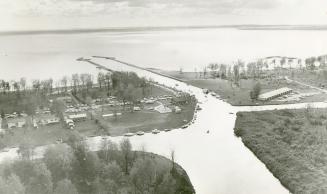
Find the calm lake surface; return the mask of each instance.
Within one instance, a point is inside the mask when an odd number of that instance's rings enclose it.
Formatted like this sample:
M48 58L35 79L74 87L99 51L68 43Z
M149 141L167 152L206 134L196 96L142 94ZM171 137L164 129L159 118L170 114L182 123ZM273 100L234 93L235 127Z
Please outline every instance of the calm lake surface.
M182 29L157 31L125 32L120 33L114 32L94 33L56 34L34 35L20 35L0 36L0 78L5 79L16 79L23 76L29 79L42 78L47 78L51 77L56 78L74 73L78 73L87 72L96 73L96 69L92 66L86 63L76 61L77 58L95 55L113 56L122 60L146 67L160 68L170 70L177 70L182 68L186 71L200 70L205 65L211 62L231 62L238 59L249 60L272 55L281 55L297 57L305 57L315 55L327 54L327 31L291 30L241 30L230 28L218 28L216 29Z

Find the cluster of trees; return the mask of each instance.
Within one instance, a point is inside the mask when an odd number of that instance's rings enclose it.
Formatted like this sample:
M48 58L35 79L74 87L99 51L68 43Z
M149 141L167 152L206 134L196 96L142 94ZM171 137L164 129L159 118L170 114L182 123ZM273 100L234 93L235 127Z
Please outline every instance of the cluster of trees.
M118 72L108 72L105 74L101 72L97 75L98 88L91 90L84 89L77 90L76 94L72 93L80 99L87 102L87 99L92 99L102 97L115 96L125 104L127 102L131 102L132 107L139 99L144 97L151 92L151 84L149 84L149 81L144 78L139 77L133 72Z
M18 81L13 80L9 81L4 80L0 80L0 103L7 103L11 105L1 110L6 113L28 111L27 109L32 110L36 108L34 104L42 105L46 105L48 100L48 95L63 94L70 92L77 97L78 97L84 100L88 97L93 98L97 98L99 95L99 91L104 93L108 96L114 95L120 98L123 102L129 101L134 102L141 91L143 96L150 92L149 85L146 79L138 77L134 72L110 72L104 73L100 72L96 78L98 85L97 90L92 90L95 85L93 76L87 73L79 74L73 74L70 76L64 76L60 79L54 81L52 78L43 80L37 79L32 80L31 85L27 84L26 78L22 78Z
M255 100L257 100L260 94L261 90L261 85L258 81L253 87L251 91L250 92L250 97L252 101Z
M305 59L305 64L307 68L307 69L314 70L316 67L315 63L318 62L320 66L321 67L325 67L326 65L326 56L319 56L317 57L310 57Z
M263 68L268 66L269 65L261 60L260 60L246 64L245 63L245 62L241 60L238 60L231 65L212 63L205 67L203 73L203 77L205 78L208 73L207 74L207 69L211 70L210 71L210 76L216 78L227 79L231 81L235 82L235 84L239 84L239 80L242 78L250 78L248 77L256 78L260 77Z
M132 147L128 139L124 139L118 144L108 141L103 141L101 151L95 152L90 152L87 147L80 140L78 136L72 135L65 144L56 145L47 149L42 159L31 160L27 155L22 155L21 159L9 164L2 165L0 173L0 193L5 194L88 194L92 193L103 194L133 193L134 194L155 194L194 193L193 188L189 181L185 172L178 166L168 160L161 157L141 152L132 151Z

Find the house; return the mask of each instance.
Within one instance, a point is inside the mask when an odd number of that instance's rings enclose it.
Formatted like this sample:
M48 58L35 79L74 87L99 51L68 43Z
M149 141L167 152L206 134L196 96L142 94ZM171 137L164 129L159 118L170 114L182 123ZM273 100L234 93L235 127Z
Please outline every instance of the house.
M39 123L43 125L47 125L56 124L60 123L60 119L54 115L50 114L40 114L38 115L37 115L33 121L33 125L36 129L38 127L37 124ZM34 125L35 124L37 125Z
M176 105L180 105L187 104L189 99L189 95L183 94L185 95L179 95L171 99L171 103Z
M67 128L72 129L76 128L75 127L75 124L73 120L69 119L65 119L66 124Z
M180 112L181 114L181 108L179 106L175 106L175 113L179 114Z
M160 104L160 105L154 108L154 110L158 111L160 113L169 113L173 111L168 107L167 107L162 104Z
M300 68L303 64L302 65L303 61L301 59L292 57L275 56L272 56L261 59L261 60L263 64L262 70L273 70L277 68L289 69Z
M289 88L285 87L283 88L282 88L275 90L265 93L259 95L258 99L263 101L267 101L272 99L275 98L291 93L293 90Z
M26 119L23 117L19 117L15 118L8 118L7 120L7 124L9 129L16 128L21 128L26 126Z
M134 108L133 106L133 111L141 111L141 108L137 106L135 106Z
M155 100L151 99L143 101L147 104L154 104L155 102Z
M111 114L105 114L101 116L104 118L113 117L114 115L114 113L109 113ZM120 116L123 114L121 113L116 113L116 116Z
M86 113L82 113L80 114L68 115L68 118L74 121L74 122L77 121L84 121L88 118L87 117Z

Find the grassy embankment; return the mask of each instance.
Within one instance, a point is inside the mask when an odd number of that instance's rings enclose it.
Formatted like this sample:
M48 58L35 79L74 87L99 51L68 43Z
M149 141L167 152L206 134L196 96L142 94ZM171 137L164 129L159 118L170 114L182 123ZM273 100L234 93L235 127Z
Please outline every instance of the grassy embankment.
M261 93L263 93L284 87L288 87L298 92L303 93L319 93L319 91L300 85L296 83L290 83L285 80L279 80L266 78L262 79L242 79L241 78L239 88L227 80L217 78L217 79L208 78L204 79L203 78L199 79L194 72L185 72L181 74L177 71L163 71L163 73L185 80L185 82L191 85L202 88L206 88L215 92L218 94L229 103L236 106L243 105L252 105L275 104L284 104L295 103L310 102L323 101L327 100L327 96L321 93L316 95L310 96L304 98L299 101L270 101L266 102L258 101L252 101L250 97L250 92L253 88L256 83L260 83L261 87ZM295 78L296 77L300 77L302 76L296 74ZM285 75L291 76L285 73L281 75Z
M238 113L234 131L237 136L242 138L243 143L254 153L281 182L292 193L327 193L327 151L327 120L326 109L316 109L308 108L301 110L288 110L255 112L247 113L246 112Z

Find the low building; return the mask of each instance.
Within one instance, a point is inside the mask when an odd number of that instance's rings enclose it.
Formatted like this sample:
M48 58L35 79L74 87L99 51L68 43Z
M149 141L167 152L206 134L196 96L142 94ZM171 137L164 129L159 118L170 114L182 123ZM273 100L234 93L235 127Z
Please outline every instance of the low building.
M114 113L109 113L111 114L106 114L102 115L103 118L114 117L115 115ZM117 113L116 112L116 116L120 116L123 114L121 113Z
M133 106L133 111L141 111L141 108L137 106L135 106L134 108Z
M40 114L38 115L34 118L33 125L35 128L36 127L38 123L42 125L47 125L56 124L60 123L60 119L54 115L50 114ZM36 125L34 126L34 122Z
M179 114L179 112L180 114L182 110L181 109L179 106L175 106L175 113Z
M171 99L171 103L175 105L183 105L188 103L190 96L187 94L181 94L183 95L179 95Z
M83 114L78 114L70 115L67 117L75 122L76 121L83 121L87 119L87 117L86 113L81 113Z
M160 104L160 105L154 108L154 110L158 111L158 112L163 114L164 113L169 113L173 111L168 107L167 107L162 104Z
M262 70L273 70L277 68L292 69L301 67L303 62L302 61L300 58L289 57L281 56L271 56L267 57L260 60L264 63L263 64Z
M267 101L284 95L291 93L293 90L289 88L285 87L275 90L265 93L259 95L258 100Z
M7 124L9 129L16 128L21 128L26 126L26 120L25 118L21 118L17 117L19 118L13 118L7 119Z

